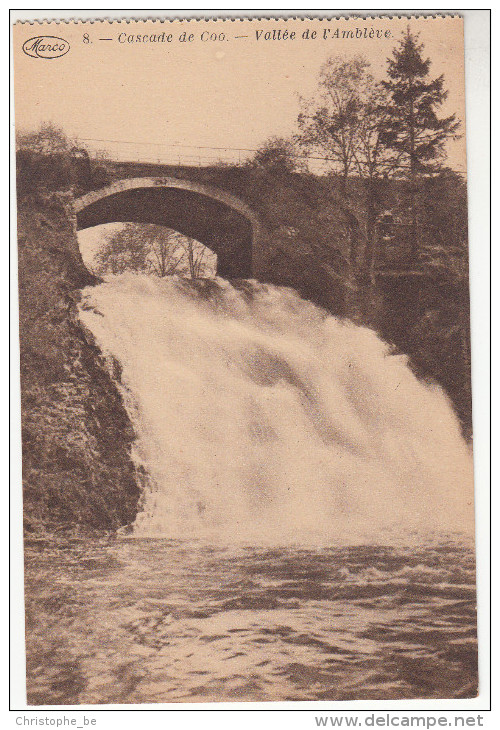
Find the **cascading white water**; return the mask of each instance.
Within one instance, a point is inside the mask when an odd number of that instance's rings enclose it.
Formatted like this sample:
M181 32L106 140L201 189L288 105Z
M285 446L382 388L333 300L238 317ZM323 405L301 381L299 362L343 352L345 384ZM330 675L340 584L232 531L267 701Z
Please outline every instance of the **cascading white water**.
M85 290L79 315L105 354L122 365L121 383L127 408L137 435L134 457L150 475L133 534L266 542L390 541L392 535L412 542L411 535L473 531L472 458L449 402L440 388L420 382L411 372L404 357L391 354L390 349L373 331L334 318L288 289L247 281L236 287L221 279L195 283L175 278L163 279L127 273Z

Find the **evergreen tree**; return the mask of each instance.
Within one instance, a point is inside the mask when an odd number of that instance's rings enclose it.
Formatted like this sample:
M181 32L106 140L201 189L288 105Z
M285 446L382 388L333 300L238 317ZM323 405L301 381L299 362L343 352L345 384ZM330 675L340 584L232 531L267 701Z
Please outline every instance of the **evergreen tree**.
M447 98L443 75L429 80L430 59L423 58L423 45L418 43L418 36L411 33L409 26L398 46L393 50L393 59L388 59L388 79L381 82L389 98L384 108L385 116L381 137L382 144L400 155L399 169L410 179L409 194L409 205L411 212L411 227L412 255L416 257L419 247L418 216L418 176L439 172L444 155L444 144L447 138L457 137L457 130L460 124L454 114L448 117L439 118L438 113L439 108Z
M381 82L388 94L383 135L383 143L389 148L401 154L404 166L412 179L422 173L437 171L443 155L444 140L455 136L460 123L454 115L443 118L438 117L437 110L447 98L448 92L444 90L444 75L429 81L430 60L422 57L423 45L418 43L418 36L412 34L408 27L405 35L393 52L393 58L388 60L388 79Z

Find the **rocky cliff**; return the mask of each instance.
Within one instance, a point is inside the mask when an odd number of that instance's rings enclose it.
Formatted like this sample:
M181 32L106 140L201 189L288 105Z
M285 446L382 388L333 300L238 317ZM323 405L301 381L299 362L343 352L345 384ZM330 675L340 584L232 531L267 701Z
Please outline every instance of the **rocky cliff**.
M48 193L20 200L18 212L19 284L24 511L25 529L30 530L45 527L77 525L99 529L114 529L131 521L135 516L140 495L130 454L134 435L119 392L99 351L80 325L77 314L77 304L81 288L96 281L85 268L80 256L71 213L71 195L63 193Z

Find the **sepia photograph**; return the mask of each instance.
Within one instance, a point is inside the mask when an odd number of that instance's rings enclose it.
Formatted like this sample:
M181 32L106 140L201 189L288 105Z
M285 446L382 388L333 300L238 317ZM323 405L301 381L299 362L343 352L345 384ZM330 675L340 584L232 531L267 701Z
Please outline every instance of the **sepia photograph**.
M31 707L379 700L465 699L478 696L478 673L464 53L464 18L454 13L389 17L194 19L15 23L13 33L23 500L26 677L26 703Z

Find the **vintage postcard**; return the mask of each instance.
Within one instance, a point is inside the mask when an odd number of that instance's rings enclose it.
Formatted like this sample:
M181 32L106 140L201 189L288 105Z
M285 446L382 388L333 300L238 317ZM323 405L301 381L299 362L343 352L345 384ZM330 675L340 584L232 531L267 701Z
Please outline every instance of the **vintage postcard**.
M463 19L452 14L439 16L15 23L14 54L24 504L27 704L41 706L288 701L471 698L478 693L472 451Z

